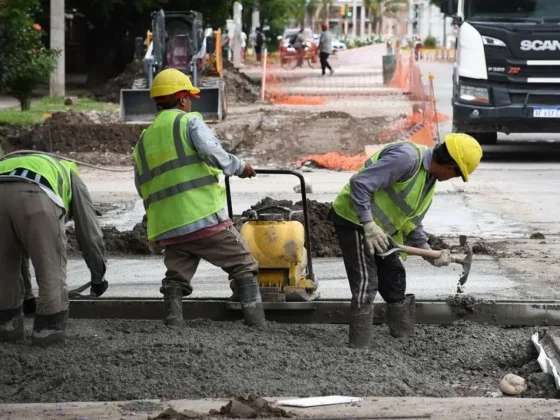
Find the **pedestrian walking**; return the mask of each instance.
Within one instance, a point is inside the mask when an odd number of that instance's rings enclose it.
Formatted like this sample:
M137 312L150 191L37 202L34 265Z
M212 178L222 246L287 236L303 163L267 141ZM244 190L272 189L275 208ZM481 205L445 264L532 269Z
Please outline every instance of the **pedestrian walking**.
M3 271L0 281L0 341L19 341L24 339L24 299L27 313L32 313L36 309L31 344L44 346L63 341L69 312L69 302L67 283L67 242L64 221L74 219L76 238L82 250L82 254L91 273L91 295L98 298L108 289L108 283L104 277L106 272L105 249L101 227L87 188L79 176L76 164L38 153L21 156L10 157L0 161L0 238L0 265ZM35 300L31 291L31 280L27 255L32 262L39 288L39 300L35 307Z
M319 49L321 67L323 77L326 73L326 69L329 69L331 75L335 74L333 70L328 62L328 58L332 51L332 33L328 29L328 25L323 23L321 26L322 30L320 37L318 49Z
M166 316L165 323L169 326L179 326L183 324L182 297L192 294L191 281L202 258L227 272L240 302L245 320L248 325L265 325L265 318L257 278L258 264L251 254L247 244L234 227L225 208L225 190L219 183L220 174L248 179L257 175L252 167L235 156L224 151L219 141L203 121L202 115L191 111L191 99L198 97L200 90L192 85L188 76L176 69L165 69L154 78L150 94L159 108L154 121L143 133L133 151L136 187L143 201L147 216L147 237L164 248L164 260L167 270L160 290L164 297Z
M387 321L392 337L412 336L416 322L414 309L415 299L413 294L406 294L406 273L397 253L384 258L377 256L390 248L389 236L401 246L405 241L410 245L430 250L422 223L424 217L430 207L437 183L461 176L465 183L478 166L482 156L482 149L475 139L466 134L454 133L446 136L444 143L431 148L407 141L388 144L366 161L336 198L329 216L334 225L342 253L352 295L349 341L351 347L369 347L372 339L373 311L373 302L378 291L387 304ZM436 267L450 265L450 250L443 250L438 260L426 259Z

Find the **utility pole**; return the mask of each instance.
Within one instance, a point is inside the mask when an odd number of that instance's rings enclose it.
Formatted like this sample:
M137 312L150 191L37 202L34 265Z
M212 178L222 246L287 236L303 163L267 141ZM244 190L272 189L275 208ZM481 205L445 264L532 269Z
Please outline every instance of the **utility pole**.
M236 1L233 6L233 18L235 27L234 28L233 58L233 63L235 68L241 67L241 45L242 19L242 4Z
M352 33L353 37L356 37L357 35L357 0L353 0L352 13Z
M365 2L366 1L362 0L360 11L360 35L361 39L364 39L366 34L365 33L365 27L366 13Z
M50 0L50 48L59 50L61 52L57 59L56 68L51 77L50 86L50 96L65 96L65 0Z

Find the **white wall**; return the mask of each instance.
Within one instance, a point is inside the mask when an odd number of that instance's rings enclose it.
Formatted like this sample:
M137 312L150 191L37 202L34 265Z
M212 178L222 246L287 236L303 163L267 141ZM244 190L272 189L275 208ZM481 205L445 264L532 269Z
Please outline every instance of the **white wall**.
M420 7L419 34L423 39L430 35L435 37L438 41L439 45L443 47L444 35L444 17L438 6L431 5L429 0L424 0ZM455 41L453 28L451 22L451 18L447 18L446 33L447 31L447 47L449 48L453 46ZM414 15L412 3L414 1L410 0L409 5L409 17L411 23ZM412 25L410 22L408 29L408 39L414 35L412 31Z

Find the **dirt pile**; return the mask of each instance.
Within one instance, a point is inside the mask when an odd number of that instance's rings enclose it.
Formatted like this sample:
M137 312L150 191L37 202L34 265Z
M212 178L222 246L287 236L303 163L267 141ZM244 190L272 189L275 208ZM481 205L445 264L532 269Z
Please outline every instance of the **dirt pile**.
M101 85L94 88L91 95L96 101L118 103L120 102L120 89L129 89L133 87L135 81L139 79L146 79L147 77L144 71L142 62L135 60L125 67L124 71L120 74Z
M260 96L258 84L256 85L246 76L233 67L224 70L224 78L227 100L228 104L252 104L259 100Z
M348 348L348 325L303 325L270 323L266 330L257 330L246 327L243 322L215 322L204 320L189 321L184 328L172 331L163 327L162 321L104 320L69 319L67 344L46 350L29 346L29 342L0 346L0 403L19 403L81 401L125 401L146 399L221 398L252 394L265 396L295 396L350 395L455 397L462 396L485 396L497 391L498 382L506 373L516 373L537 357L530 337L536 328L508 328L464 322L460 325L435 326L418 325L414 338L393 339L385 325L373 326L375 339L370 352ZM550 385L534 382L535 392L548 391ZM31 337L32 322L29 318L26 322L27 341ZM551 327L550 331L558 332L559 328Z
M231 399L228 403L219 410L210 410L208 414L202 414L187 410L188 411L179 412L172 408L169 408L161 413L156 417L149 417L148 419L158 420L157 419L179 420L198 419L198 420L220 418L237 418L242 419L265 418L289 418L296 415L283 409L274 406L264 399L250 394L248 398L242 397L238 397Z
M83 112L68 111L55 113L43 123L28 127L15 128L5 132L1 140L1 147L6 153L22 149L42 151L61 154L96 164L132 164L131 153L142 131L147 126L140 124L124 124L118 123L118 115L114 113L93 111Z

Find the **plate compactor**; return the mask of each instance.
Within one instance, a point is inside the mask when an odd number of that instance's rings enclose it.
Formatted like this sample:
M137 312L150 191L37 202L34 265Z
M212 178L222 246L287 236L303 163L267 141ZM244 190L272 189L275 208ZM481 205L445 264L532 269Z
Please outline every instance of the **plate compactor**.
M263 302L303 302L316 300L319 296L317 291L318 284L314 277L312 262L310 237L309 218L304 176L299 172L287 170L256 170L256 174L283 175L293 175L299 178L301 184L302 210L294 211L288 208L279 206L270 206L245 212L243 217L244 223L240 230L240 235L245 239L254 258L258 261L259 267L258 278L260 291ZM229 215L233 220L233 212L229 176L225 180L227 203ZM303 213L303 224L292 218L297 214ZM233 300L236 293L232 281L230 286L234 292Z

